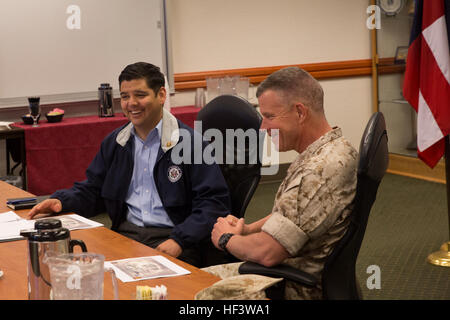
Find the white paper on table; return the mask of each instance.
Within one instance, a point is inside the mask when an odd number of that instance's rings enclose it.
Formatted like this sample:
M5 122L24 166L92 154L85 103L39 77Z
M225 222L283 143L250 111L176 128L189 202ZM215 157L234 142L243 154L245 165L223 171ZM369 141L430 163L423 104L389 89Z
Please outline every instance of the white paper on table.
M115 271L117 278L124 282L131 282L135 281L165 277L170 277L190 274L191 272L181 267L162 256L149 256L147 257L142 257L118 260L105 262L105 268L111 268Z
M32 220L21 219L19 220L4 222L0 223L0 241L9 240L15 240L22 239L24 238L20 235L20 231L23 230L30 229L34 229L34 221Z
M12 211L7 211L9 212L1 213L0 214L0 223L8 222L13 221L21 220L22 218L16 214L16 213Z
M0 214L0 241L13 240L18 240L24 238L20 235L20 231L28 229L34 229L34 223L40 219L30 220L24 219L20 217L13 212L10 211L5 213ZM52 217L61 221L62 227L72 230L85 229L99 227L104 225L94 221L83 217L76 214L69 214L71 215L56 216Z
M86 218L81 216L77 214L68 214L70 215L55 216L51 218L59 219L62 223L62 227L72 230L85 229L99 227L104 225L102 224L97 222Z

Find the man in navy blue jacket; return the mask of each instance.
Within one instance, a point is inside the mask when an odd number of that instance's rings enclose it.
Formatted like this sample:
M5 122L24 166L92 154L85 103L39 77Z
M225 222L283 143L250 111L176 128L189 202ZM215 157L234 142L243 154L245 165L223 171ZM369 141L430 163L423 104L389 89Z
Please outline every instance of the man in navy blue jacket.
M194 164L194 154L190 155L190 161L179 163L173 162L172 152L177 145L183 144L192 147L187 149L194 150L194 131L184 124L163 108L167 93L164 86L165 80L158 67L147 63L139 62L126 67L119 77L122 112L130 119L129 123L115 130L103 140L100 150L86 171L87 180L80 182L76 182L72 188L57 191L47 200L35 206L29 213L30 218L40 213L74 212L86 217L91 217L106 210L112 221L112 229L127 236L194 265L200 265L200 244L209 238L213 226L218 217L223 217L230 213L230 202L228 189L219 167L215 164L210 165L205 163ZM188 136L191 141L183 141Z

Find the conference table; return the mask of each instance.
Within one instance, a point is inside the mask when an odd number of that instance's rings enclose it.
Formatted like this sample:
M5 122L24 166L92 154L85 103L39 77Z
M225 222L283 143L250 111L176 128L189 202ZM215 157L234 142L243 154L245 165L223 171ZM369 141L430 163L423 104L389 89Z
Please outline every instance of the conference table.
M127 123L128 119L121 113L117 113L114 117L98 117L97 115L65 118L59 123L49 123L45 120L39 121L39 128L19 122L12 124L16 127L24 130L25 148L25 159L21 159L26 163L27 190L36 195L49 195L60 189L70 188L74 182L86 180L85 171L98 151L102 140L115 129ZM195 119L200 108L192 106L184 106L180 107L172 107L171 112L176 118L193 128Z
M212 285L221 279L177 259L153 249L104 227L95 228L71 231L71 238L83 240L87 247L88 251L104 255L106 261L149 256L161 255L190 272L190 274L172 277L143 280L124 283L118 279L119 295L119 300L135 300L136 285L147 285L153 287L157 285L166 285L169 300L192 300L197 292ZM0 279L0 300L23 300L28 299L27 256L27 240L15 240L17 241L0 242L0 269L5 273ZM0 213L11 211L6 205L6 198L33 196L28 192L0 181ZM111 277L105 272L104 285L104 300L110 300L114 298ZM24 218L29 210L16 210L15 213ZM74 252L78 252L79 248L77 246Z

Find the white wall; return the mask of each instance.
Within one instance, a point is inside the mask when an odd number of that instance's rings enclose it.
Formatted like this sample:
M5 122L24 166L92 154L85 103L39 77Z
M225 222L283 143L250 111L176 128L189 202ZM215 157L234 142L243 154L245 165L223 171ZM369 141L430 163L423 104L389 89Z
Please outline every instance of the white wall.
M369 33L366 27L366 9L369 1L359 0L347 0L343 1L329 0L203 0L168 0L173 52L173 61L175 73L184 72L293 64L370 58Z
M294 64L361 59L370 59L370 33L366 26L368 0L314 0L167 0L174 73ZM342 127L345 136L357 148L365 125L372 111L371 96L371 77L356 77L320 81L324 88L326 114L330 123ZM194 91L182 91L170 97L172 107L194 104ZM23 110L10 110L8 114L0 113L0 121L19 121ZM98 110L94 107L84 108L78 107L77 114L95 114ZM292 162L294 152L280 154L280 163ZM257 102L254 93L256 88L250 88L250 102ZM0 163L5 162L1 157Z
M175 73L295 64L332 61L366 59L371 59L370 33L366 26L368 1L360 0L337 1L333 0L226 0L168 0L169 18L171 29L173 66ZM326 114L330 124L340 126L348 139L357 148L366 123L372 113L371 90L371 77L356 77L320 81L324 88ZM175 94L171 99L172 106L194 104L194 93L182 91ZM295 152L280 153L280 163L291 162L295 156ZM250 102L257 102L254 87L250 91Z

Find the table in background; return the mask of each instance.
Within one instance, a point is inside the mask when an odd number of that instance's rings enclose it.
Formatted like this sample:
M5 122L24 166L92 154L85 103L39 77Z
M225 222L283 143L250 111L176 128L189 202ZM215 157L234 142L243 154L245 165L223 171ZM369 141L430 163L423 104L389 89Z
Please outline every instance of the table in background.
M18 153L18 159L21 164L21 168L22 184L24 189L26 189L27 182L26 175L26 163L25 152L24 129L15 127L11 127L11 129L6 129L0 130L0 140L4 139L6 147L6 173L8 176L13 174L10 162L10 157L13 153L13 150L10 150L9 142L17 139L19 142L16 149L14 153ZM15 161L15 157L13 156L13 160Z
M171 109L171 113L178 119L184 123L192 128L194 128L194 122L196 119L198 112L202 109L194 106L184 106L182 107L172 107Z
M119 299L124 300L135 299L136 285L145 285L154 286L163 284L167 287L170 300L192 300L197 292L212 285L220 279L193 266L157 251L151 248L108 229L104 227L98 227L89 229L71 231L71 238L83 240L87 247L88 251L104 255L106 261L146 256L161 255L191 272L190 274L181 276L162 278L125 283L118 280L119 288ZM0 280L0 300L21 300L28 299L27 258L27 240L17 240L13 241L0 243L0 269L5 273ZM10 211L6 206L6 199L11 198L28 196L32 194L0 181L0 213ZM113 292L110 276L106 274L104 280L104 299L113 299ZM18 210L17 214L24 217L29 210Z
M85 171L99 149L100 144L106 135L118 127L128 122L127 118L119 114L114 117L102 118L95 116L89 116L66 118L57 123L39 122L39 127L17 123L13 125L25 129L25 139L27 178L28 183L27 190L36 195L44 195L51 194L58 189L71 187L75 181L85 180Z
M98 151L102 140L111 132L128 121L124 114L116 114L116 116L101 118L96 115L70 118L64 118L60 123L49 123L45 120L39 122L39 127L34 127L20 123L15 123L14 126L24 129L25 133L26 164L27 190L36 195L49 195L59 189L70 188L74 182L86 180L85 171ZM170 108L171 112L179 120L192 127L197 114L200 109L192 106Z

